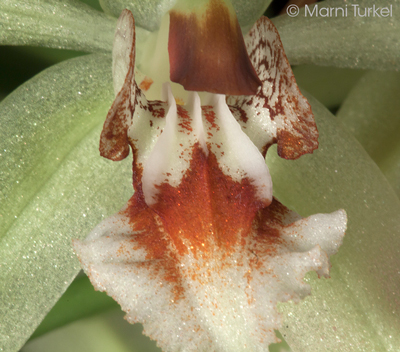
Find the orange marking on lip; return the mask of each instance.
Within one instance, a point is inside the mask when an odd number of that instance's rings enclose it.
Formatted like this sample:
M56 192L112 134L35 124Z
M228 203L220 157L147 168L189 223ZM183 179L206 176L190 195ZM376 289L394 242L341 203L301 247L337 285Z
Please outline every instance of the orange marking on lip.
M151 78L146 76L139 85L139 88L144 91L148 91L149 90L151 86L154 82Z
M185 105L185 104L184 100L178 97L175 97L175 101L177 105Z
M191 122L192 119L191 118L189 115L189 113L183 106L177 105L177 113L180 118L180 122L181 121L178 125L186 130L190 132L192 131Z
M258 259L261 255L274 252L274 244L280 241L279 230L275 229L274 224L279 224L280 219L286 208L275 201L268 207L256 198L256 191L249 179L243 178L239 183L223 173L218 164L216 156L210 151L207 157L198 143L192 148L190 165L186 171L179 186L173 188L167 181L158 186L158 198L156 203L149 207L145 202L141 182L135 184L135 193L124 212L130 218L130 225L134 233L135 248L143 248L147 254L147 262L140 265L151 270L153 275L171 284L175 302L184 297L183 273L180 269L182 258L190 253L197 259L201 259L198 270L212 262L216 250L221 254L220 268L235 265L243 265L243 263L231 263L229 257L236 250L243 251L242 260L251 254L249 262L251 268L260 268L262 261ZM195 273L191 272L190 280L199 280ZM140 175L141 171L134 165L134 173ZM250 281L252 277L251 271L246 277Z

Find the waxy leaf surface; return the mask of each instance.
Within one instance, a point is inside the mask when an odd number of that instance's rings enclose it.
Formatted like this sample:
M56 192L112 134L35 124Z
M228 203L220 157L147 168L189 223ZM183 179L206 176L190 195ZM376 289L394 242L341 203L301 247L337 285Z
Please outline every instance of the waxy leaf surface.
M43 46L62 49L68 49L91 52L104 52L111 51L116 19L106 15L76 0L65 1L51 0L46 1L24 0L1 0L0 5L0 44L5 45L20 45Z
M400 127L400 73L372 71L366 74L357 84L350 93L338 112L338 117L342 120L343 124L348 130L361 144L380 168L396 192L400 197L400 141L399 137Z
M289 60L292 65L315 63L319 65L330 66L384 70L398 70L400 66L400 43L398 39L400 34L400 0L377 2L373 0L353 0L344 2L343 0L328 0L310 6L306 17L305 8L301 8L299 13L295 18L285 15L274 18L273 21L279 32ZM368 8L381 10L384 6L388 8L392 9L391 15L386 17L379 17L370 12L370 16L362 16ZM353 5L357 5L361 15L354 16L354 9ZM347 16L339 10L335 13L337 8L347 9ZM316 8L323 11L315 15ZM314 11L314 16L309 15L310 11Z
M1 134L0 179L1 184L0 287L1 296L0 303L1 329L0 344L5 351L18 351L46 314L63 293L79 270L79 265L71 249L71 238L84 238L93 226L120 207L129 197L131 180L129 163L116 165L99 157L98 140L107 110L113 98L111 71L111 60L103 55L93 55L72 60L50 68L22 86L2 102L0 113L2 124ZM120 185L116 189L109 184Z

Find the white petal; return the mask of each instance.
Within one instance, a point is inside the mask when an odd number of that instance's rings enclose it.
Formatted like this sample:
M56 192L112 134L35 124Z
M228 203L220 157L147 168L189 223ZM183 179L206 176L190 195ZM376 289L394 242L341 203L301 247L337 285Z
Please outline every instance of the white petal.
M133 16L128 12L124 10L118 20L117 27L115 31L112 54L113 60L113 64L112 68L114 88L115 95L117 95L123 86L132 61L135 62L135 26Z
M329 256L337 253L338 249L341 245L343 236L346 229L347 218L345 210L340 210L331 214L318 214L300 220L285 228L282 237L293 242L293 246L297 248L297 250L304 251L308 250L318 244Z
M147 160L144 165L143 174L143 190L147 204L154 204L157 200L156 196L157 192L156 187L165 181L174 187L178 186L190 164L192 153L192 149L197 142L201 146L205 154L207 154L204 137L204 129L201 117L201 112L200 99L196 92L191 95L191 100L188 104L185 110L182 106L177 107L176 103L171 91L169 84L164 86L164 94L167 98L167 102L169 106L164 129Z
M310 107L307 101L302 95L296 84L293 73L288 62L278 33L272 22L265 17L261 17L256 23L245 38L248 53L252 63L263 85L255 96L229 97L228 102L233 113L241 125L244 131L264 155L271 144L277 143L279 155L287 159L295 159L306 153L310 153L318 147L318 133Z
M224 173L230 176L233 180L238 181L246 177L248 177L257 190L258 198L269 204L272 199L272 181L270 177L269 171L264 159L251 140L242 130L230 111L225 101L225 96L212 94L210 103L213 107L215 112L215 118L212 123L204 108L205 118L204 120L207 126L207 140L210 144L210 149L217 157L220 166Z
M160 118L164 117L166 104L158 101L148 102L146 98L135 82L135 29L133 16L128 10L124 10L118 20L114 41L113 56L113 72L114 90L116 94L116 98L107 116L100 140L100 151L101 155L109 159L117 161L125 158L129 153L129 146L130 144L140 165L142 162L142 154L146 155L153 146L157 137L161 134L160 125L163 125L165 120Z
M205 155L210 151L216 156L219 166L224 174L232 178L236 183L247 177L256 189L258 199L268 204L272 201L272 182L263 157L251 141L243 132L225 102L225 96L212 94L208 102L210 105L201 107L197 92L191 95L192 99L185 107L177 106L169 87L167 92L169 108L166 118L166 125L153 150L144 165L143 174L143 189L146 201L149 206L157 201L157 187L164 182L169 183L173 188L178 186L190 165L193 149L196 144L200 145ZM132 140L136 138L131 135Z

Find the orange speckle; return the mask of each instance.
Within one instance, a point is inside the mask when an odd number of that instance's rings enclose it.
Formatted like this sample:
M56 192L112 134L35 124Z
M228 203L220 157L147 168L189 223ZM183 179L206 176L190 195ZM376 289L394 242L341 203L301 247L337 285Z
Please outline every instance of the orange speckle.
M182 99L178 97L176 97L175 100L176 104L181 106L185 104L183 99Z
M139 88L144 91L148 91L153 83L154 83L152 79L151 78L146 76L139 85Z

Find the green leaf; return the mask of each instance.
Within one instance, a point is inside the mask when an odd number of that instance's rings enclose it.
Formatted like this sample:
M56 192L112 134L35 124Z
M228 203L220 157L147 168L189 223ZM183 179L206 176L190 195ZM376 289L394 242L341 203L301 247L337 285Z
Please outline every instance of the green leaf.
M311 63L328 66L359 68L369 68L381 70L392 70L400 68L400 43L398 39L400 34L400 4L399 0L377 2L373 0L353 0L346 3L342 0L329 0L310 6L306 16L306 8L302 8L297 16L291 17L284 15L273 19L281 37L287 56L291 64L307 64ZM379 8L392 6L392 17L379 17L370 15L369 17L354 16L354 9L353 5L358 5L362 15L366 8ZM323 17L326 11L322 11L318 16L311 16L310 12L323 9L347 8L347 16L340 11L331 15Z
M308 275L307 280L312 287L312 295L297 305L291 304L282 304L281 309L284 316L284 326L280 331L291 347L299 351L369 351L396 351L400 349L400 322L398 318L400 314L400 202L380 170L354 138L342 128L333 115L312 97L306 95L312 106L320 133L320 147L314 154L304 156L295 161L287 161L278 158L272 150L268 152L267 160L274 183L274 193L282 203L305 216L316 213L331 212L343 207L348 215L348 230L338 254L332 258L331 279L316 279L316 275Z
M76 0L1 0L0 5L0 45L21 45L42 46L63 49L69 49L90 52L110 52L112 48L116 19L106 15Z
M73 351L82 352L161 352L161 349L157 347L155 341L150 340L148 337L142 334L143 327L139 324L130 325L127 321L123 319L124 313L119 309L114 309L90 318L80 320L52 332L29 342L24 346L21 352L69 352Z
M103 11L99 3L99 0L79 0L82 2L97 10L102 12Z
M311 94L320 102L330 109L336 109L340 106L347 96L351 89L365 73L365 71L345 68L327 67L312 65L302 65L293 67L293 71L298 85L303 88Z
M366 74L353 89L346 99L338 113L338 118L341 119L344 125L362 145L372 158L378 165L400 197L400 142L399 138L400 122L400 74L393 72L379 72L373 71Z
M246 0L231 0L233 6L234 6L238 19L239 23L242 29L245 34L252 26L264 13L272 1L273 0L254 0L250 1Z
M16 46L2 46L0 49L1 53L0 58L0 92L4 94L4 97L10 93L19 86L46 68L52 65L65 60L85 54L86 53L81 52L48 48L42 47Z
M6 351L18 351L26 340L66 289L79 270L80 266L71 248L71 238L85 238L88 232L103 219L116 212L132 195L130 161L113 163L101 158L98 151L98 140L107 111L114 98L111 73L111 58L103 55L90 55L67 61L43 72L22 86L4 100L0 106L1 125L0 138L0 182L1 186L0 201L0 307L1 325L0 346Z
M96 314L113 308L118 309L119 305L110 297L104 292L96 292L86 275L80 274L72 283L60 299L50 311L31 337L33 339L60 327L80 319L89 317Z
M173 7L177 0L104 0L100 0L100 4L105 13L118 17L125 8L131 11L135 19L135 25L150 31L154 31L158 29L161 22L162 17Z

